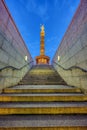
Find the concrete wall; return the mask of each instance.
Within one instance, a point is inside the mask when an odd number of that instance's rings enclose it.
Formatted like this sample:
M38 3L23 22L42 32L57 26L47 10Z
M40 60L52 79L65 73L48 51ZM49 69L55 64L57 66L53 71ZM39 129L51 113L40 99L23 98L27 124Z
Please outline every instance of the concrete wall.
M32 58L19 32L9 12L3 0L0 0L0 88L7 87L18 83L20 80L30 68L32 65L32 63L28 65L27 66L26 64L32 61ZM11 66L18 69L20 70L13 69L9 67L8 69L8 66ZM28 61L25 61L25 56L29 57L28 58ZM20 67L24 67L22 66L26 65L25 67L23 68ZM7 67L5 70L4 67Z
M60 44L60 45L55 54L52 62L54 66L59 73L62 77L69 85L79 87L86 92L87 90L87 0L81 0L80 3L80 4L69 26ZM60 56L60 61L58 61L58 56ZM58 63L60 65L55 64L54 62Z

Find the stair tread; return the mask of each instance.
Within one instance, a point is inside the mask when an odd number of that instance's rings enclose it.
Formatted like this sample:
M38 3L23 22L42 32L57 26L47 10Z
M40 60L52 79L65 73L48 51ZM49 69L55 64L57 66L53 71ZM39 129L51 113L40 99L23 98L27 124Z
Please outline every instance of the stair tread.
M50 94L46 93L45 94L43 93L39 93L41 94L36 93L32 94L33 93L21 93L15 94L17 93L13 93L9 94L8 93L4 94L0 94L0 97L9 96L13 96L11 97L18 96L38 96L42 97L46 96L44 97L49 96L47 97L54 96L63 96L61 97L68 96L78 96L76 97L81 96L87 96L87 95L85 95L81 93L82 94L78 93L79 94L75 93L74 94L72 93L65 93L67 94L63 93L64 94L58 93L48 93Z
M16 86L8 88L11 89L78 89L80 88L70 87L72 86L60 85L18 85Z
M17 115L11 115L7 116L0 116L0 127L45 127L49 126L47 127L64 126L87 126L87 115L19 115L21 116Z
M49 108L60 107L66 107L64 108L69 107L79 107L77 108L82 107L87 107L87 102L77 102L79 103L75 102L63 102L65 103L61 102L49 102L51 103L46 102L48 103L44 102L46 103L41 102L31 103L33 102L27 103L29 102L25 103L26 102L19 103L21 102L13 103L15 102L9 103L10 102L6 103L7 102L3 103L0 103L0 108L38 108L36 107L41 108L47 107L45 108L51 107Z
M16 85L18 86L8 87L10 88L6 88L2 91L5 93L81 93L81 90L78 88L70 86L62 85Z

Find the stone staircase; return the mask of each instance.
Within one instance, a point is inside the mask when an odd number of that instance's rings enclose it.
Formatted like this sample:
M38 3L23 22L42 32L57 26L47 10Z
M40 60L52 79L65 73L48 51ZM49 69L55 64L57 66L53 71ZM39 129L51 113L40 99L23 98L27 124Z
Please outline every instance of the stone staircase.
M21 81L20 85L3 89L2 95L1 93L0 96L0 130L87 130L87 95L83 94L79 88L71 87L72 86L67 86L65 82L61 79L65 84L64 85L60 85L60 81L58 85L40 85L40 82L39 85L30 85L30 79L27 83L28 78L25 76L23 80ZM33 73L37 70L41 69L40 73L44 73L42 71L42 66L36 66L26 75L30 76L30 72ZM45 70L49 71L47 66L43 66L44 70ZM27 84L29 83L29 85L25 85L24 86L23 81ZM51 69L55 70L50 66L49 65L49 70ZM46 79L47 80L45 83L49 82L46 77ZM39 78L41 79L41 75ZM35 73L34 76L36 76Z
M32 67L32 68L25 76L20 82L19 85L58 85L56 84L62 85L60 84L65 85L66 85L65 81L64 81L52 66L53 65L36 65Z

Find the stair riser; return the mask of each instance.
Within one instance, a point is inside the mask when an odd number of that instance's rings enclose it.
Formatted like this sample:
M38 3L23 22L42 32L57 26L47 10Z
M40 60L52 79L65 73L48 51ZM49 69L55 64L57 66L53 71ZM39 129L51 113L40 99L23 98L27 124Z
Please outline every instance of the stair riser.
M82 92L78 89L4 89L4 91L2 92L7 93L80 93Z
M87 130L87 127L85 126L66 126L64 127L26 127L28 128L24 127L25 128L21 127L14 127L2 128L4 127L0 128L0 130Z
M24 102L29 102L27 101L34 102L32 101L36 102L34 101L39 102L46 102L59 101L66 101L64 102L69 101L87 101L87 96L2 96L1 98L0 96L0 101L3 102L21 102L19 101Z

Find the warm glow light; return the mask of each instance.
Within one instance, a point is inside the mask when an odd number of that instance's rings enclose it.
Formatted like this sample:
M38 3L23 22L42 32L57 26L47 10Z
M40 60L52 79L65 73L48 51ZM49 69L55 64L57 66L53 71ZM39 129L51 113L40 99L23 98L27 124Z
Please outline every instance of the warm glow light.
M28 59L27 55L26 57L25 55L25 61L29 60Z
M58 56L58 61L60 61L60 56Z

